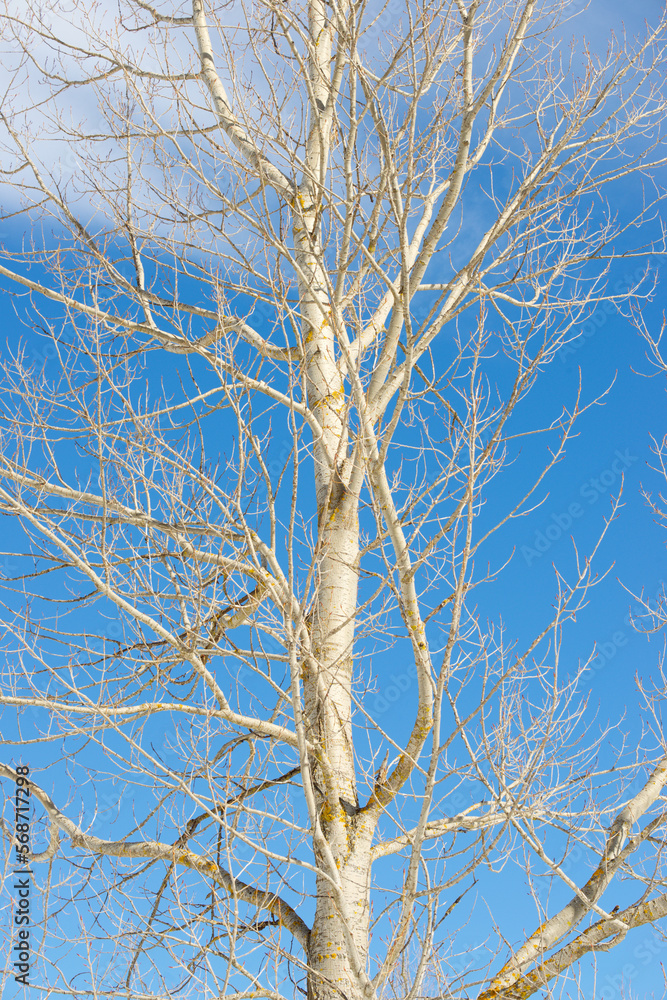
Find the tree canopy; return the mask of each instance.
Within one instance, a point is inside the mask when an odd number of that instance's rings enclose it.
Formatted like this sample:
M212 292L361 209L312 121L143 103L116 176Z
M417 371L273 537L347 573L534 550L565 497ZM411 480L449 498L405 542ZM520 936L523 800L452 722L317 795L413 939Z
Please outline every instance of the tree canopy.
M514 1000L535 995L591 995L580 961L609 951L667 915L662 859L667 752L661 726L662 678L632 693L630 728L597 720L586 695L591 674L626 645L632 627L648 634L664 625L663 594L640 593L626 624L574 659L568 644L610 567L601 557L626 500L625 483L641 458L626 439L601 455L590 438L584 467L551 508L544 505L589 418L612 398L612 385L588 385L577 362L591 336L603 368L621 320L636 326L660 377L666 370L652 304L662 256L666 16L656 9L637 37L619 32L588 42L581 10L560 0L391 0L387 3L273 0L103 5L29 2L3 5L2 194L5 232L0 270L13 325L2 358L0 501L4 530L3 778L7 976L16 944L32 957L20 983L71 997L373 998ZM515 572L554 562L550 599L530 601ZM30 874L31 919L19 939L12 871ZM523 594L521 612L507 624L485 594ZM635 330L619 350L626 378L633 374ZM654 430L658 479L664 470L664 432ZM659 522L662 504L644 488Z

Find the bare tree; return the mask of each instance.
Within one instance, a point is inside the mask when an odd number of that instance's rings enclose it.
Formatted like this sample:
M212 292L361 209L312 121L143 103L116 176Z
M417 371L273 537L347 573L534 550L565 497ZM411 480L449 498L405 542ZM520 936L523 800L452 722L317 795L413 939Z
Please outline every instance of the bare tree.
M4 360L0 502L6 528L6 663L0 702L19 722L3 728L5 746L23 742L21 771L9 752L0 774L30 790L35 818L28 860L44 909L30 981L52 995L283 997L296 991L318 1000L382 995L517 998L575 979L578 960L667 915L662 856L667 751L658 727L648 750L623 749L615 770L595 764L604 734L589 728L578 681L559 669L560 637L595 583L589 551L556 577L556 602L523 647L478 613L479 585L503 572L493 545L499 529L540 503L544 478L564 453L577 418L590 403L578 387L527 427L523 405L593 307L637 302L647 283L640 277L619 291L608 279L617 258L656 249L652 227L659 211L666 21L661 15L637 44L611 37L600 55L569 39L568 3L393 0L383 7L335 0L177 5L121 0L117 14L87 3L29 3L4 6L3 178L6 243L0 273L29 334ZM535 893L535 933L513 941L476 893L521 851L528 878L566 886L572 901L548 914ZM550 442L545 466L509 493L503 471L534 432ZM633 904L610 911L602 895L619 873L632 880ZM479 942L463 965L460 914L473 902ZM8 813L4 825L8 874L21 844ZM634 175L634 211L606 200ZM402 713L385 711L400 693ZM75 959L60 946L78 940Z

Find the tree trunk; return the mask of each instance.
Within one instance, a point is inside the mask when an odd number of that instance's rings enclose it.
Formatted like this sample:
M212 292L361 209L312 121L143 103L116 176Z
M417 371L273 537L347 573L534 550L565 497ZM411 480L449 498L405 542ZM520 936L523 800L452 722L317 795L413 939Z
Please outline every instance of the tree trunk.
M359 812L352 735L351 701L354 631L357 604L359 548L358 485L353 483L348 441L345 387L336 359L332 309L316 245L314 213L306 212L296 233L301 246L300 263L302 272L301 295L305 371L309 405L322 429L321 439L314 442L314 477L318 516L315 595L308 619L312 654L304 673L304 695L309 739L318 751L312 766L319 822L338 873L339 887L337 891L331 883L331 866L314 845L318 868L316 913L310 937L308 990L310 997L325 1000L364 996L357 963L365 968L368 951L368 924L370 893L370 850L375 818ZM356 945L356 957L350 954L349 936ZM341 914L341 897L346 916Z
M323 874L317 878L317 898L316 911L310 935L308 989L309 1000L339 1000L343 997L356 1000L364 997L363 988L352 965L341 915L331 884ZM370 885L370 848L374 821L362 814L349 818L341 807L338 822L346 831L349 848L346 856L341 858L340 872L351 930L357 947L358 957L366 964L368 952L368 933Z

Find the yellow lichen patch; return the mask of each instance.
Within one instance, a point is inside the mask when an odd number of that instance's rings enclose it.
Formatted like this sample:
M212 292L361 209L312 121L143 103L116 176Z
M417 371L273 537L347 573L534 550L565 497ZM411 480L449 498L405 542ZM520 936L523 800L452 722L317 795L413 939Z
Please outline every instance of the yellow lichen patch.
M326 822L330 822L334 818L334 814L332 809L329 803L325 802L322 808L321 813L321 818Z

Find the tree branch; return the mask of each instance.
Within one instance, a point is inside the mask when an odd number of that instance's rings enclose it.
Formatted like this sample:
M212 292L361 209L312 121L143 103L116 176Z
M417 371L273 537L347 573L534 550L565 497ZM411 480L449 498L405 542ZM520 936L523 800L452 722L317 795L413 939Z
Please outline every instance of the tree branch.
M145 858L179 864L199 872L202 876L211 878L234 898L260 909L268 910L297 939L304 949L308 949L310 930L297 912L276 894L256 888L235 878L225 869L210 859L197 854L189 849L156 841L127 842L123 841L107 841L85 833L72 821L60 811L46 792L29 779L23 777L24 785L28 785L31 794L41 803L48 815L51 825L66 834L74 847L78 847L97 855L124 858ZM29 854L25 857L32 862L51 861L57 849L57 842L52 834L49 848L40 854ZM16 782L18 775L8 765L0 764L0 776Z
M650 900L634 904L616 913L613 918L597 922L529 973L514 980L511 985L502 985L495 982L479 996L478 1000L524 1000L545 987L548 983L589 952L600 950L608 950L608 946L602 943L611 936L619 937L619 921L631 929L656 921L667 916L667 892Z
M581 890L581 894L576 896L556 914L538 928L491 982L489 997L494 996L493 990L505 990L518 980L526 966L535 961L573 929L594 906L605 891L624 857L623 845L632 826L657 799L667 780L667 756L661 760L643 787L618 814L611 825L610 831L600 863ZM618 917L615 926L616 932L623 929ZM630 844L630 850L634 849L638 845Z
M216 69L209 31L206 23L203 0L193 0L193 24L201 61L201 73L212 98L215 110L221 127L246 160L257 172L261 179L265 180L280 194L289 201L295 196L295 187L292 181L261 152L242 126L233 112L225 89Z

